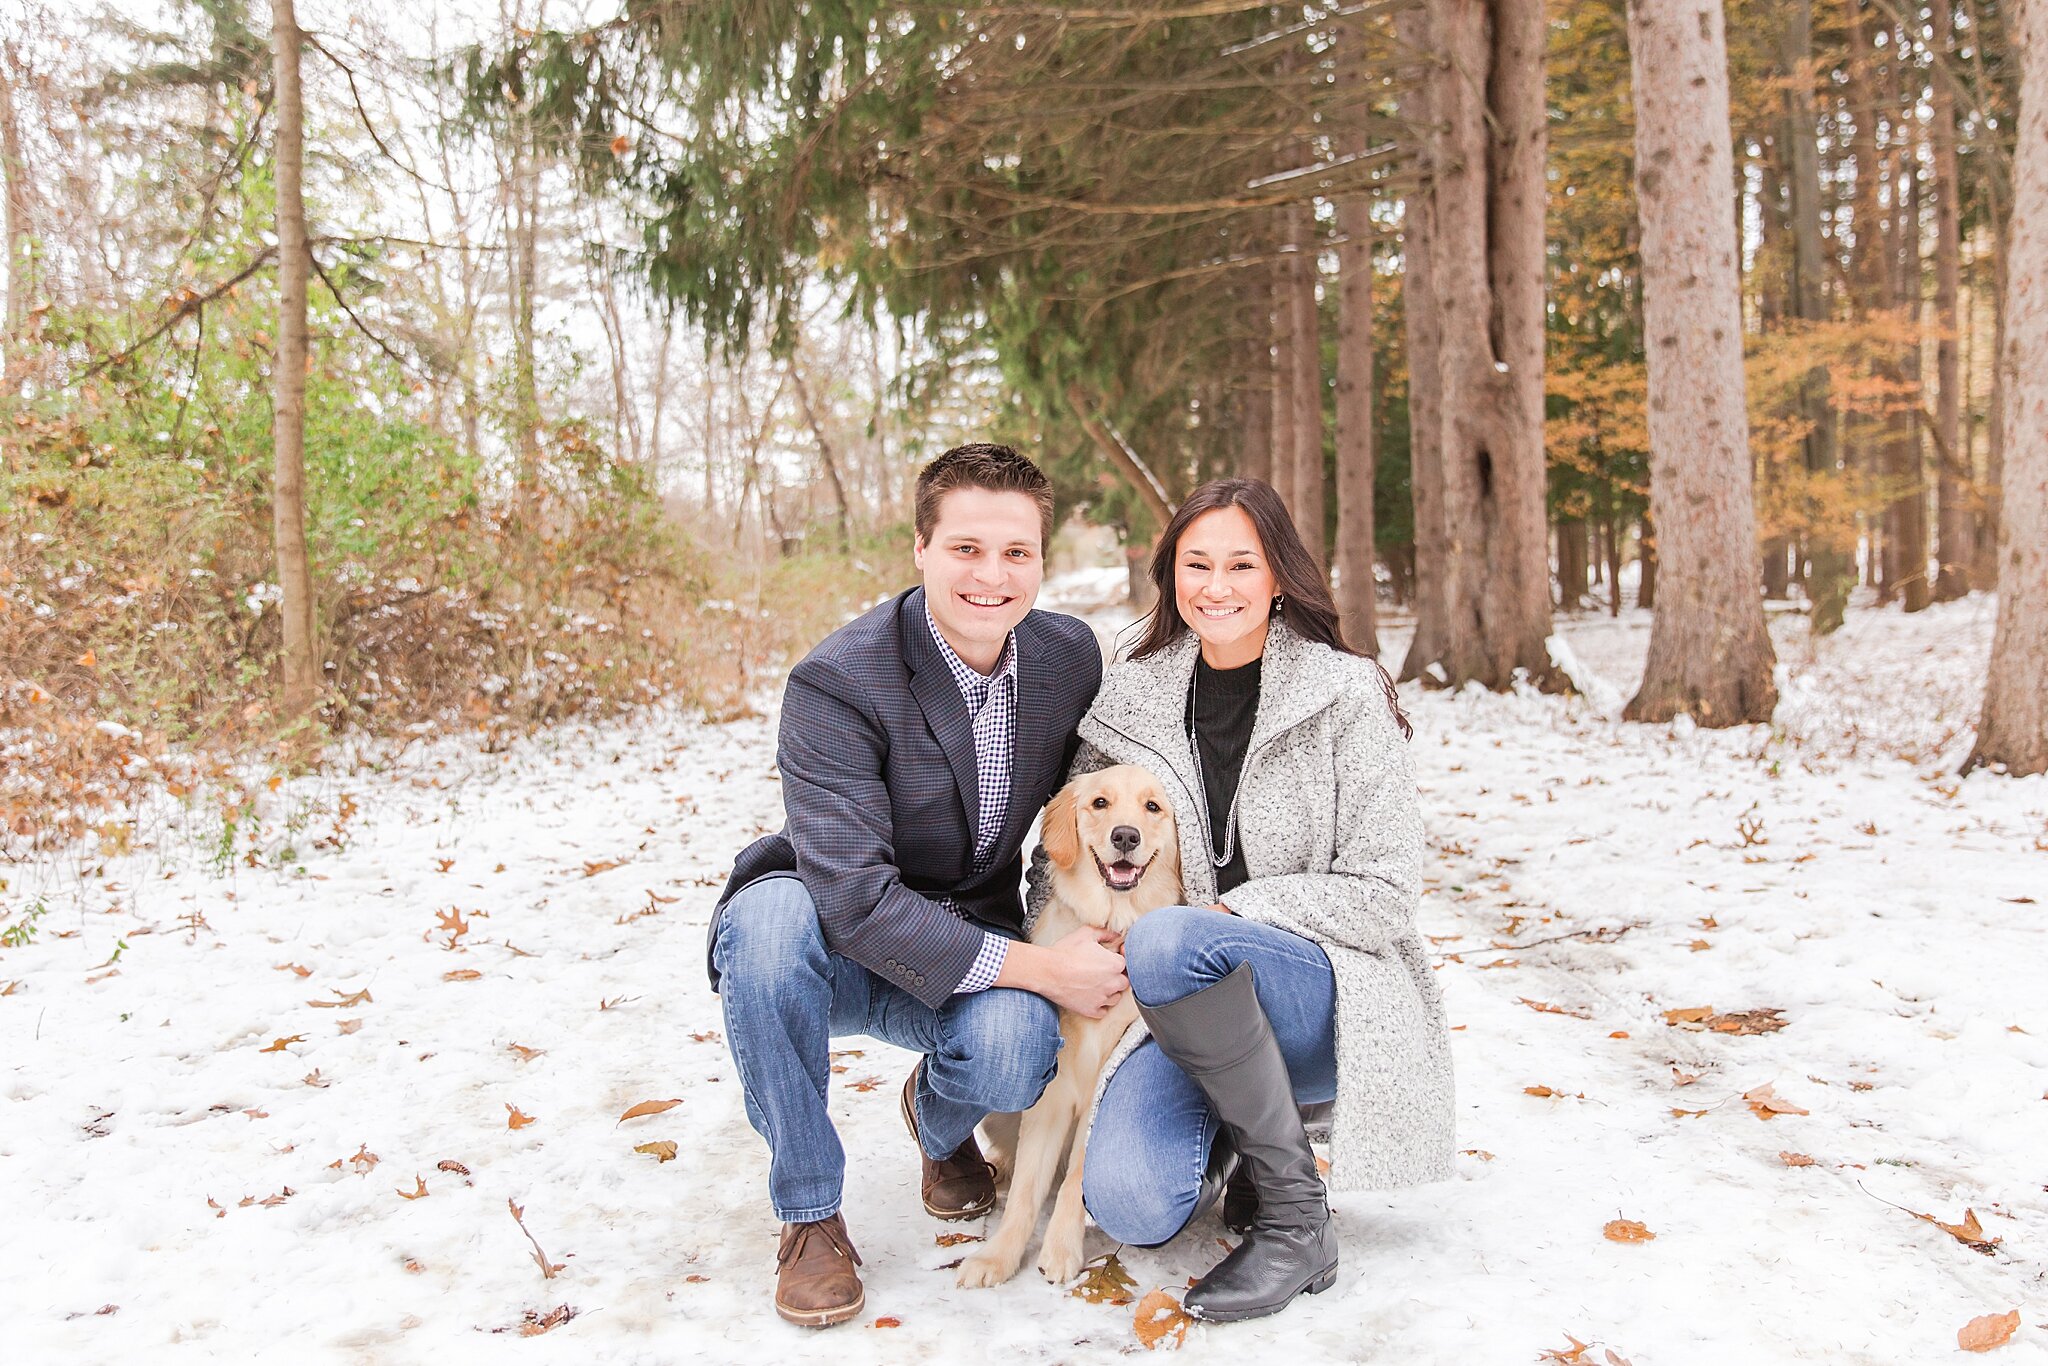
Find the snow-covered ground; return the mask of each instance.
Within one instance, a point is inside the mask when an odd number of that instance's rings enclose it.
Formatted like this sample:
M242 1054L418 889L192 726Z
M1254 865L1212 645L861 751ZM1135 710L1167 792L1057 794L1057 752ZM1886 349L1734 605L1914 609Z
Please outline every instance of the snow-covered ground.
M703 927L732 852L781 820L768 718L715 726L653 712L626 724L565 728L488 756L456 740L422 744L351 773L263 787L231 831L208 793L143 822L136 851L94 865L4 868L8 924L38 895L49 908L31 945L0 949L0 1288L7 1362L558 1360L562 1362L1104 1360L1138 1351L1129 1307L1090 1304L1025 1273L997 1291L955 1290L943 1226L922 1214L895 1093L911 1059L871 1041L847 1040L832 1104L851 1154L846 1213L867 1267L864 1319L823 1333L784 1326L769 1306L776 1224L703 967ZM2021 1313L2001 1360L2048 1360L2048 781L1954 776L1975 713L1992 607L1974 598L1913 617L1866 611L1813 652L1796 617L1777 623L1784 697L1776 729L1624 725L1602 713L1633 688L1647 640L1646 616L1566 618L1559 630L1592 699L1407 691L1433 852L1424 910L1455 1027L1461 1154L1455 1181L1336 1201L1345 1253L1337 1288L1264 1322L1194 1329L1182 1350L1196 1358L1470 1363L1575 1361L1917 1363L1955 1358L1958 1329L1980 1314ZM1213 1215L1168 1248L1119 1252L1141 1290L1180 1287L1221 1252ZM1709 1007L1719 1016L1775 1009L1783 1029L1744 1035L1665 1015ZM1062 600L1085 607L1120 575L1064 582ZM1943 1231L1974 1209L1986 1251ZM1640 1221L1653 1241L1603 1237L1614 1219ZM647 1100L679 1104L621 1121Z

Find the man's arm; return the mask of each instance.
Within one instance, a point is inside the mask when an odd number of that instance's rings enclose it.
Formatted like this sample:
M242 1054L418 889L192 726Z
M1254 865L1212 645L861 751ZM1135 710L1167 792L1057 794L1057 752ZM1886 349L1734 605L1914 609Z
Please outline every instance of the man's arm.
M943 1004L966 975L983 946L986 932L904 885L896 862L891 802L882 772L889 747L880 724L865 708L865 692L840 670L813 658L793 669L786 686L778 742L787 818L785 834L795 850L797 870L815 902L828 946L932 1006Z

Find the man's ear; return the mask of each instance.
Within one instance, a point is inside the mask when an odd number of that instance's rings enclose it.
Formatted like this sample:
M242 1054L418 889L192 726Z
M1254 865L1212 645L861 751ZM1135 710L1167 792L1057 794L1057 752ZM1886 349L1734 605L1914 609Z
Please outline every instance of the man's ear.
M1044 810L1042 824L1042 843L1051 862L1062 870L1071 869L1077 861L1080 850L1076 785L1071 782L1053 796Z
M913 560L914 566L921 571L923 566L923 560L926 548L925 539L920 535L914 535L913 546Z

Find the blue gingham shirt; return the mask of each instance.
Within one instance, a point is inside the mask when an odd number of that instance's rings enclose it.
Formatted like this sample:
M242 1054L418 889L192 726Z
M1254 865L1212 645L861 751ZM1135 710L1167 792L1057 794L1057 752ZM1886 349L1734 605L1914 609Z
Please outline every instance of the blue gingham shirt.
M972 869L977 873L987 870L1007 813L1014 753L1017 688L1016 635L1012 632L992 673L983 676L960 659L932 618L927 604L926 620L942 657L966 703L972 724L979 798ZM994 985L1006 960L1008 939L987 930L975 960L953 994L984 991ZM948 900L940 899L958 915L958 906Z

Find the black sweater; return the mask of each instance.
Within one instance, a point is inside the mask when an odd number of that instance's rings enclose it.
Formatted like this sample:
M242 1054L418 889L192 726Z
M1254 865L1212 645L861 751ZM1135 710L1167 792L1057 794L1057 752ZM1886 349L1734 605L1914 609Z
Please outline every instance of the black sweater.
M1194 725L1209 818L1210 854L1220 853L1226 838L1226 825L1247 752L1259 700L1261 659L1231 670L1214 670L1198 655L1186 714ZM1219 897L1248 880L1242 843L1238 842L1227 864L1216 870Z

